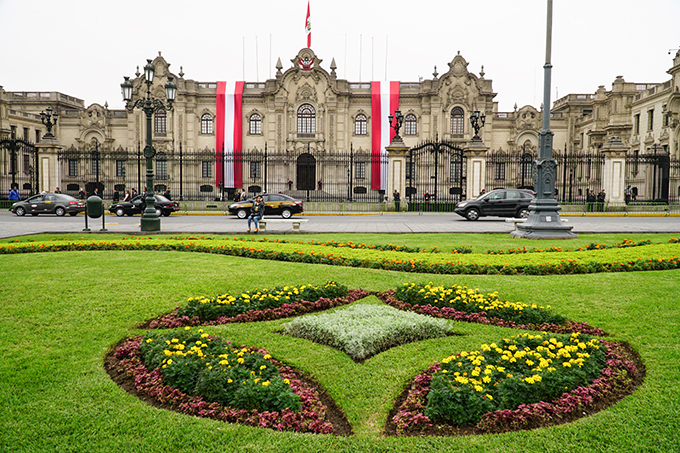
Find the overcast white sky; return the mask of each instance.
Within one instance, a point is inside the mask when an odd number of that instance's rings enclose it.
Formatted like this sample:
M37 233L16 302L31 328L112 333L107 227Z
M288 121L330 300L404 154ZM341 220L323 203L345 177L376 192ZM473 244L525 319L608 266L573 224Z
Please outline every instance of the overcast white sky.
M217 1L141 0L0 0L0 83L6 91L58 91L84 100L86 105L108 102L110 108L123 108L119 84L161 51L175 74L183 67L185 78L205 82L229 80L263 81L273 76L278 56L286 69L299 50L307 45L304 24L308 0ZM468 69L478 75L483 64L486 79L492 79L500 111L512 111L514 104L540 106L543 98L543 65L545 61L546 0L395 0L390 2L373 0L311 0L312 47L327 71L334 56L339 77L354 82L376 80L418 81L419 77L431 78L435 64L440 75L448 70L448 64L459 51L469 64ZM621 74L626 81L644 83L667 81L673 57L680 44L680 0L554 0L551 102L569 93L593 93L600 84L609 89L616 76Z

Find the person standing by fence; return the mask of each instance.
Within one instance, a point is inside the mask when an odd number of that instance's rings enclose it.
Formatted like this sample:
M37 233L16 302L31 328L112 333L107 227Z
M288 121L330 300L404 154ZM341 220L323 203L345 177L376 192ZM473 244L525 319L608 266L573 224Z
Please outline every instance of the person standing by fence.
M21 200L21 197L17 189L18 187L16 184L12 185L8 198L9 200L15 202Z
M400 196L399 192L395 189L393 195L393 197L395 205L395 210L398 212L400 212Z
M594 204L596 201L596 197L592 189L588 189L587 198L586 196L587 208L587 212L593 212L594 208Z
M625 197L624 196L625 203L627 205L630 203L632 195L632 189L630 183L624 191Z
M605 190L603 188L599 194L598 194L596 198L598 210L598 212L604 212L604 207L606 196Z

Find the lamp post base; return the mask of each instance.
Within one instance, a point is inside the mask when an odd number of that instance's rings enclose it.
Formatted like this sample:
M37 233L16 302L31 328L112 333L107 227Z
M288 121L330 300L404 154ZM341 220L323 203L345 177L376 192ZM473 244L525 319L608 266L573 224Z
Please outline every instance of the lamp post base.
M142 217L141 220L141 231L147 231L152 232L161 230L161 219L158 217L154 217L150 218Z
M540 199L529 207L530 214L526 222L517 225L517 229L511 232L510 236L516 238L537 239L573 239L579 236L571 231L573 227L564 225L557 211L560 209L555 199Z

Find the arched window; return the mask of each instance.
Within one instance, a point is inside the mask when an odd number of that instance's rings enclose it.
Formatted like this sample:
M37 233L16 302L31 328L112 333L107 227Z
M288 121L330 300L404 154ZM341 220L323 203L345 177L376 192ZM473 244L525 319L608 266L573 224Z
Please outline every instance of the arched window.
M201 134L213 134L213 118L211 114L207 113L206 113L201 116Z
M417 133L417 121L416 116L412 114L409 114L405 117L404 122L404 134L407 135L416 135Z
M297 114L297 130L298 134L315 134L315 110L312 105L308 104L304 104L299 107Z
M165 109L159 109L155 112L154 119L154 133L167 133L167 115Z
M355 118L355 135L367 135L367 117L363 114L358 114Z
M249 134L252 135L260 135L262 134L261 123L261 117L259 114L255 113L250 116L249 125Z
M464 114L463 109L459 107L455 107L451 113L451 134L456 135L464 135Z

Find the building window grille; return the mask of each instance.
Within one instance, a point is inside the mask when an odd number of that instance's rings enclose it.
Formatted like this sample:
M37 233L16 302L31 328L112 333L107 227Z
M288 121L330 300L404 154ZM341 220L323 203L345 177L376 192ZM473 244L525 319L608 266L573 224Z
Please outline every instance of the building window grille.
M358 114L355 118L355 135L367 135L367 118L366 116L362 114Z
M168 170L167 157L165 153L158 153L156 161L156 173L155 177L159 180L164 180L168 179Z
M119 177L124 178L126 175L126 164L125 160L116 160L116 176Z
M300 134L315 134L315 111L312 105L308 104L304 104L299 107L297 114L297 132Z
M261 177L261 162L251 162L250 165L250 178L253 179L257 179Z
M73 177L79 176L78 175L78 160L76 159L69 159L68 162L68 176Z
M498 180L505 180L505 163L501 162L502 163L497 163L495 169L495 179Z
M366 163L364 162L356 162L355 165L355 177L358 179L365 179L366 175Z
M154 132L156 133L163 134L167 132L167 112L163 109L159 109L155 112L154 119Z
M412 114L409 114L405 117L404 122L404 134L407 135L417 135L417 121L416 116Z
M407 162L405 168L405 179L408 180L414 179L416 174L415 171L415 162Z
M213 166L211 161L202 161L202 177L205 178L212 178L213 174Z
M262 133L262 124L261 117L259 114L255 113L250 116L249 127L249 134L252 135L261 135Z
M462 163L459 161L451 161L450 164L450 177L452 181L455 180L459 180L462 176Z
M451 133L454 135L464 135L464 114L463 109L459 107L455 107L451 113Z
M654 116L654 111L653 109L648 111L648 131L652 131L653 130Z
M207 113L206 113L201 116L201 134L213 134L213 118L211 114Z

